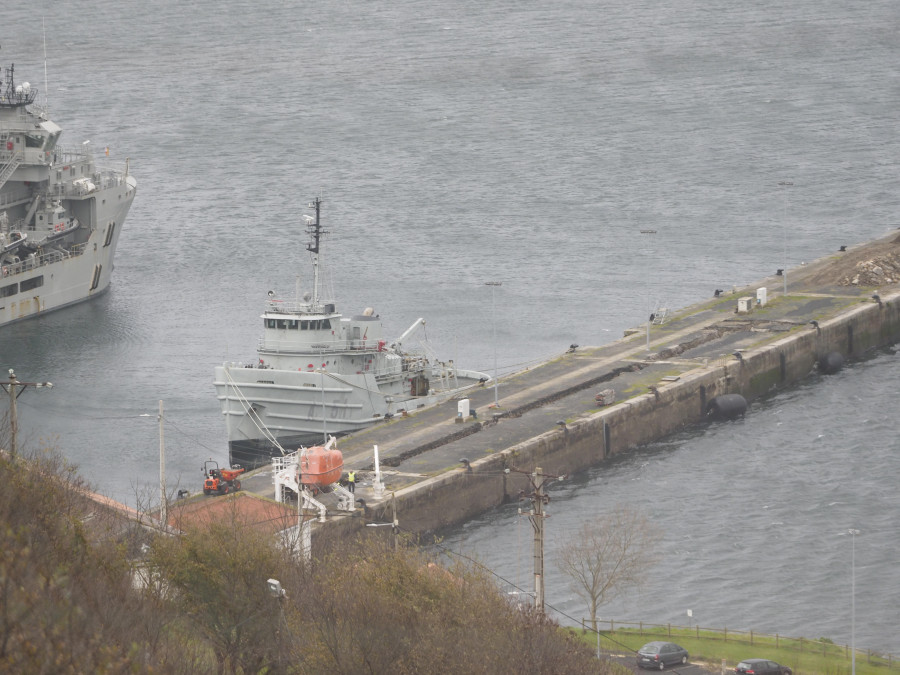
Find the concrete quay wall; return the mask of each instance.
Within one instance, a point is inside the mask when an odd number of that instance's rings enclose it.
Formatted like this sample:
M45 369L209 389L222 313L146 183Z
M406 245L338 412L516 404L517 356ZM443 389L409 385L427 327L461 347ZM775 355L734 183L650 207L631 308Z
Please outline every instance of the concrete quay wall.
M729 354L680 375L677 381L660 381L648 392L557 427L533 438L471 462L471 470L453 469L394 492L399 522L404 530L425 533L466 521L498 505L518 499L520 490L531 491L528 477L519 470L540 467L547 474L571 473L595 466L607 458L657 440L706 419L707 403L722 394L740 394L751 401L777 388L795 384L809 375L821 357L835 351L850 359L900 341L900 293L874 300L865 299L832 317L797 326L782 337L773 340L770 334L762 335L758 344L741 351L741 359ZM367 508L366 519L390 521L390 496L385 501Z

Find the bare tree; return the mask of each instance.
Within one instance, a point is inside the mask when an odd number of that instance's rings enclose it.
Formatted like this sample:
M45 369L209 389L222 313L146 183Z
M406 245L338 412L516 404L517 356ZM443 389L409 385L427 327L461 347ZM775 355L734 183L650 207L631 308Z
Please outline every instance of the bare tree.
M625 507L617 507L612 511L585 522L572 540L561 548L557 562L559 569L569 577L572 590L587 602L593 630L597 629L597 615L599 607L626 590L642 584L648 571L656 561L653 551L659 539L659 530L638 511Z
M149 564L166 582L160 602L171 602L184 620L182 630L204 640L214 652L218 671L224 673L272 671L279 672L280 652L283 646L278 638L282 620L278 603L268 592L267 578L280 577L288 562L285 552L277 548L268 533L254 527L243 518L233 499L215 521L185 527L181 537L157 537L149 556Z

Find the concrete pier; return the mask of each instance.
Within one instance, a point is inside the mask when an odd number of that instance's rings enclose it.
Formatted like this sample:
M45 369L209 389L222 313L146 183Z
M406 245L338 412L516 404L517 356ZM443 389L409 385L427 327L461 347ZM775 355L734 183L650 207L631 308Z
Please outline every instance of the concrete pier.
M645 328L604 346L577 348L539 366L499 380L499 408L495 408L492 383L468 396L476 416L457 421L457 400L396 418L337 442L348 466L362 476L355 495L366 504L351 517L337 513L320 527L361 527L366 522L390 522L392 498L402 529L422 533L463 522L503 502L517 499L520 490L528 488L527 472L540 465L546 474L571 474L695 424L706 423L709 402L723 394L741 394L749 401L808 377L823 356L836 351L847 361L900 340L900 266L895 273L889 265L900 260L900 236L895 232L885 238L856 246L789 271L786 296L781 276L774 275L742 288L728 290L703 302L670 314L662 325L652 325L648 352ZM245 487L266 496L273 496L266 469L244 482ZM374 444L380 448L384 492L374 492L371 479ZM613 390L615 402L602 406L594 397L602 390ZM874 268L880 276L859 275L859 270ZM880 285L862 285L876 278Z

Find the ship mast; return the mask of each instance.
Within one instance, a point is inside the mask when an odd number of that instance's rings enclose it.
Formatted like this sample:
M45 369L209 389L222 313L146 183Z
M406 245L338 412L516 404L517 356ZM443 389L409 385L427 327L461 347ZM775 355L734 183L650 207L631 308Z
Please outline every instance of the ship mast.
M320 305L319 304L319 257L320 239L326 232L322 229L320 219L320 210L321 200L317 197L314 202L307 205L311 208L315 207L315 216L314 220L306 215L307 223L307 234L311 236L311 240L306 249L313 254L314 279L313 298L313 306L317 312Z

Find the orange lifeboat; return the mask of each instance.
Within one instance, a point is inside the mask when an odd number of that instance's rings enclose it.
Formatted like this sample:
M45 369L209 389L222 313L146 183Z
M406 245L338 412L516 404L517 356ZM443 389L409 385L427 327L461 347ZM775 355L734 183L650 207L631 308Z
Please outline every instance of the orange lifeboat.
M301 484L307 485L326 486L338 482L341 476L343 468L343 459L341 451L334 448L328 448L320 446L300 449L299 467L300 479Z

